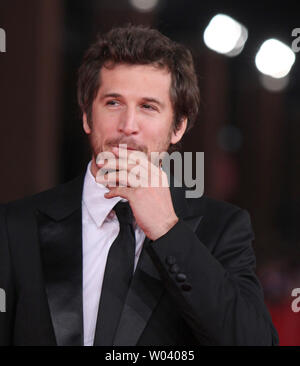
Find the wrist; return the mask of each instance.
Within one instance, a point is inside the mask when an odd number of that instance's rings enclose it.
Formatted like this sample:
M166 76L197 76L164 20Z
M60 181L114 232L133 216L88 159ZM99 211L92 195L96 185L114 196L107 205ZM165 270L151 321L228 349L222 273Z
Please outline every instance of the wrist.
M170 217L161 227L159 231L158 229L157 231L150 239L154 241L158 239L164 235L170 230L178 223L179 219L176 215L174 217Z

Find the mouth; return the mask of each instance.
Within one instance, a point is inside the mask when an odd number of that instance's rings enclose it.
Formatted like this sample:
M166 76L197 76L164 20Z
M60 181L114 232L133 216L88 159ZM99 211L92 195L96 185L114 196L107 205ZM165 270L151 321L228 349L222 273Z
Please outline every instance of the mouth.
M125 144L121 144L119 144L124 146L125 145L127 146L125 147L124 148L131 151L135 151L139 150L135 147L128 146ZM113 148L120 148L120 146L118 145L112 145Z

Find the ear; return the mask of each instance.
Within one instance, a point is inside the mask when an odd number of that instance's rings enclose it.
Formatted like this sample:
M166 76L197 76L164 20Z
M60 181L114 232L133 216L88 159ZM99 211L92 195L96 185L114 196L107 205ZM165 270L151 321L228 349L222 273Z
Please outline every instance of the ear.
M181 123L178 129L177 130L172 132L171 140L171 144L175 144L180 141L186 130L187 124L187 119L186 117L181 120Z
M87 120L87 116L86 113L83 113L83 128L86 134L90 134L91 133L91 129L89 125Z

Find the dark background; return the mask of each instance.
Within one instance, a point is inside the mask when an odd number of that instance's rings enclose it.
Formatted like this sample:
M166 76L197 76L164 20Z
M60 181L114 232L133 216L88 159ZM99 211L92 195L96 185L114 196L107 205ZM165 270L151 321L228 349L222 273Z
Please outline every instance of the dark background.
M281 345L300 345L300 313L294 313L291 308L293 288L300 287L300 172L299 168L300 146L300 81L299 54L290 73L288 87L280 92L270 92L263 88L253 59L261 43L268 38L276 38L290 45L294 39L291 35L292 29L300 27L300 13L293 3L256 1L249 3L221 1L161 0L152 12L142 13L133 8L128 0L0 0L0 27L6 30L6 53L0 53L0 163L1 171L0 202L6 202L39 192L71 179L84 169L89 159L87 143L81 124L80 115L76 102L76 75L83 53L98 33L129 22L154 26L171 38L188 46L194 54L202 99L201 109L196 126L184 139L183 151L205 151L205 194L234 203L250 212L256 237L254 244L257 260L257 272L265 290L265 299L279 333ZM242 53L233 59L208 50L203 41L203 32L212 16L221 12L231 16L246 26L249 33L246 45Z

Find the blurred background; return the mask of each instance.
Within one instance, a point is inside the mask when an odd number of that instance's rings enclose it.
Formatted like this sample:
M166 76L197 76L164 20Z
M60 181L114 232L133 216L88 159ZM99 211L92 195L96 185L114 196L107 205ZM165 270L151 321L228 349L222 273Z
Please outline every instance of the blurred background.
M205 151L205 193L210 196L231 202L249 211L256 236L254 247L257 258L257 273L264 288L266 302L278 331L281 345L300 345L300 313L292 311L292 290L300 287L300 143L300 51L300 37L300 12L287 1L279 3L259 1L230 3L230 1L159 0L0 0L0 24L2 39L0 46L0 203L8 202L52 187L73 178L83 170L90 158L76 100L76 75L84 52L97 34L128 22L153 26L171 38L188 46L194 55L202 99L201 109L196 126L184 139L183 151Z

